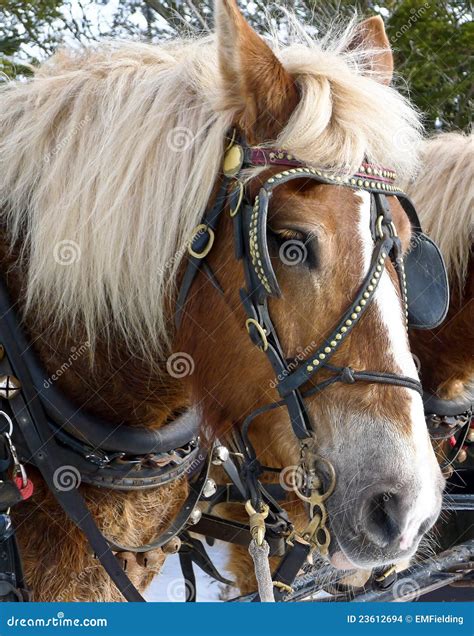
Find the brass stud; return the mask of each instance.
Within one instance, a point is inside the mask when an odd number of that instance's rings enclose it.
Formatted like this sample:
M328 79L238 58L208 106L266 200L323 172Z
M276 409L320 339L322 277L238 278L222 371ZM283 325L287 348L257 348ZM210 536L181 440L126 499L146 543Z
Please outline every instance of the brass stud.
M376 271L375 273L374 271L374 278L377 279L380 277L380 271Z
M337 342L334 340L330 342L331 347L333 347L333 348L337 346Z
M366 300L367 299L370 297L370 294L367 292L364 292L363 296Z
M374 289L374 287L372 283L371 285L369 285L367 289L368 289L369 292L372 292ZM371 295L369 294L366 296L368 297Z
M312 372L314 369L314 367L310 365L307 366L307 371Z
M321 362L317 359L316 359L312 361L312 363L314 366L318 366L320 363Z
M352 313L351 316L352 319L355 320L357 319L357 315L356 313Z
M360 302L362 306L365 306L367 301L364 299L363 298Z
M346 319L345 325L350 326L352 325L352 320L348 319L347 321Z
M357 181L357 185L360 186L364 185L363 184L363 180L361 179L360 179Z
M320 360L324 360L326 357L327 356L323 353L319 354L319 356Z
M341 329L342 334L343 333L346 333L347 331L347 327L343 326Z
M341 334L339 332L337 335L336 333L335 339L338 341L340 341L342 338Z
M355 311L356 313L360 313L361 309L361 306L357 305L359 306L356 306Z
M329 347L327 347L324 349L325 353L329 354L331 352L331 348Z

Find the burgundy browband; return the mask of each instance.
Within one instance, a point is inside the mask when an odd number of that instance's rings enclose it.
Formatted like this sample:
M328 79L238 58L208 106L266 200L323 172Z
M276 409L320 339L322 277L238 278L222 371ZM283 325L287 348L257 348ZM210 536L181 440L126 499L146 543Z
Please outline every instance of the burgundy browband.
M293 167L306 167L307 163L300 161L293 155L282 149L258 147L252 147L248 149L247 162L255 166L275 165ZM372 164L367 162L363 162L358 171L353 174L353 176L389 184L393 184L396 178L396 174L393 170Z

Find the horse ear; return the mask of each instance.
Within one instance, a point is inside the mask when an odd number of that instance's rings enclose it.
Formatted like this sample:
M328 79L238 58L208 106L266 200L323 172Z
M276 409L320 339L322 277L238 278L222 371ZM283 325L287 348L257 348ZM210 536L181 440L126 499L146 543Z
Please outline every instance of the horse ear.
M358 25L355 35L348 46L348 50L359 48L370 50L371 60L371 68L377 75L377 79L382 83L388 85L392 80L394 64L392 51L390 45L385 29L383 19L379 16L375 16L365 20Z
M299 100L298 92L294 80L262 38L252 29L240 12L235 0L216 0L215 9L219 64L224 85L225 107L237 111L239 124L251 142L261 142L274 139L286 125Z

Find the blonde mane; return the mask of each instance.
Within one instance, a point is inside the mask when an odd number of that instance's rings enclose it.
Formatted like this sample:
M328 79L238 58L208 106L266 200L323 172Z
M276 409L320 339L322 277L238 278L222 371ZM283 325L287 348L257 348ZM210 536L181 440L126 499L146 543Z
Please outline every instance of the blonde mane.
M474 233L474 134L447 133L438 135L425 141L422 146L422 169L417 179L408 183L407 192L415 203L423 227L439 245L446 263L451 284L457 285L459 290L463 289L468 267Z
M8 84L0 91L0 211L10 242L21 244L26 270L26 312L39 313L56 325L83 326L91 343L112 325L122 333L131 349L154 355L165 353L171 339L170 302L188 237L204 212L221 164L224 137L236 113L224 109L223 87L219 75L215 37L175 41L159 46L128 42L106 43L82 52L61 51L39 68L33 80ZM416 170L420 126L417 114L399 92L378 82L369 69L367 51L344 51L354 36L355 22L340 35L329 34L321 41L313 41L294 20L289 43L283 44L269 36L272 46L287 69L297 78L302 100L276 143L309 163L354 171L364 158L395 169L406 179Z

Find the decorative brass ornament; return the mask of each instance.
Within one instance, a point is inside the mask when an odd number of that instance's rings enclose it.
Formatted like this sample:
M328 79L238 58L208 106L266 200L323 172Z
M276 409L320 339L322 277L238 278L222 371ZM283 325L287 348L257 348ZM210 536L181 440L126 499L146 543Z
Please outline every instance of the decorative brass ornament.
M223 171L226 177L231 177L235 176L239 173L244 161L244 152L242 147L238 144L234 144L227 150L224 157L223 166Z
M15 376L11 375L0 375L0 397L8 400L12 399L17 396L20 392L21 388L21 383Z

